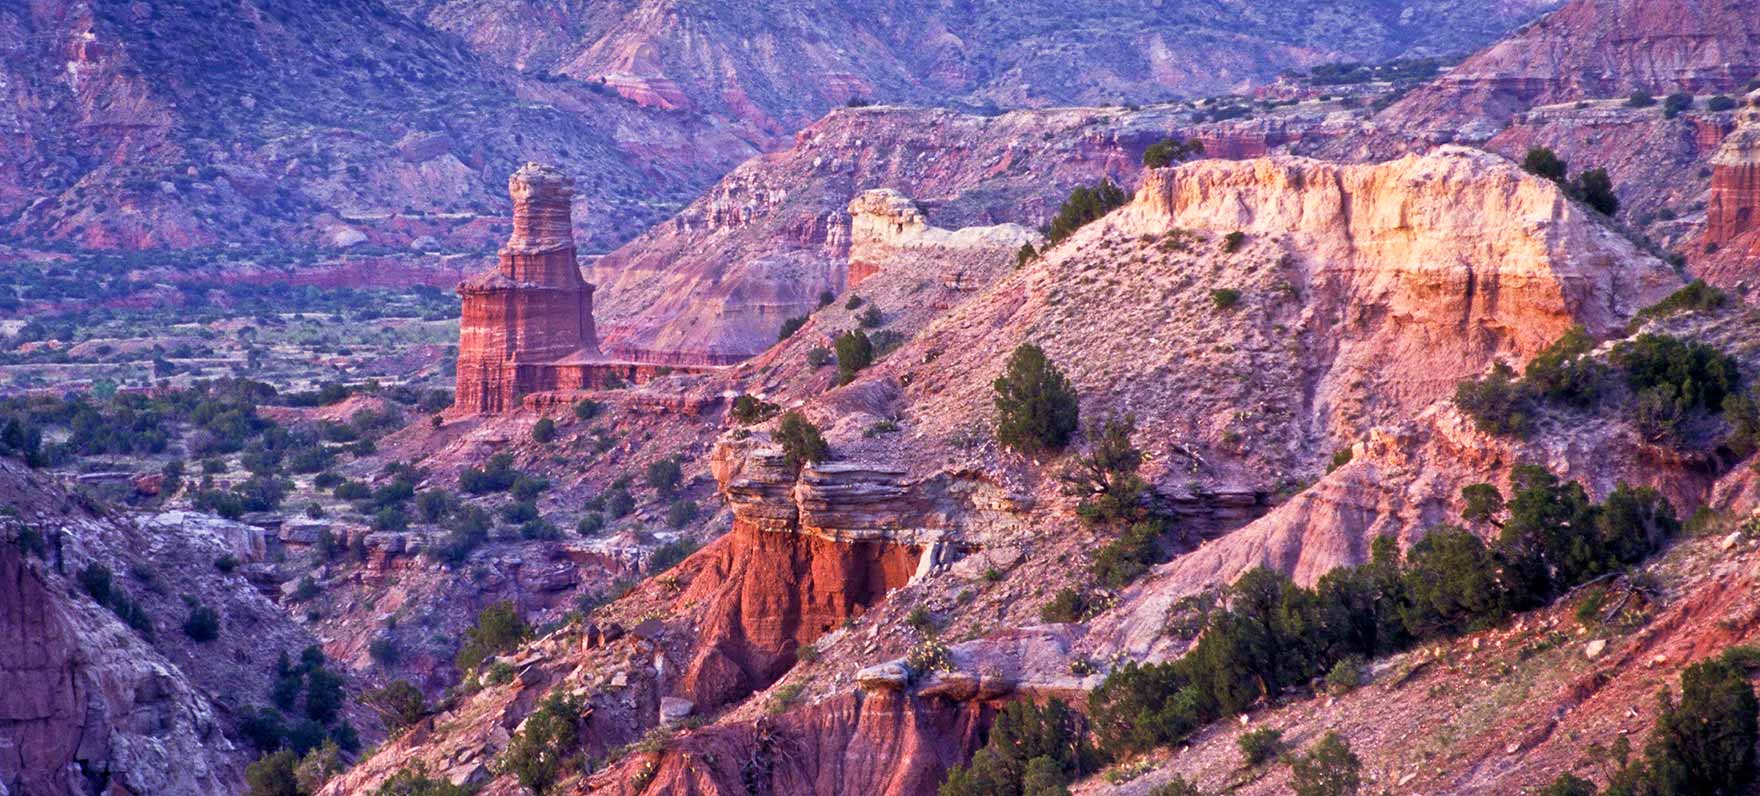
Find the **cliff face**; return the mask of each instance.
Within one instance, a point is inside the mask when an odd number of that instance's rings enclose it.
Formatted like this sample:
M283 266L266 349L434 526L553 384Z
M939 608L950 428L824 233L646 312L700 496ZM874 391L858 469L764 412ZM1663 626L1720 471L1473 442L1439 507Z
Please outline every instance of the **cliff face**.
M0 739L0 789L13 794L84 796L90 793L196 795L239 791L254 750L234 733L239 708L267 702L276 651L295 653L317 639L299 629L245 579L264 557L262 532L248 526L174 513L135 521L90 510L80 499L9 459L0 462L0 494L11 511L0 524ZM150 633L132 628L87 594L74 575L91 564L110 569L112 590L127 595L141 611ZM192 642L178 629L187 614L185 595L215 609L223 619L220 639L204 644ZM237 574L219 574L212 563L224 553L241 562ZM36 543L27 547L22 537L34 531Z
M1518 113L1532 106L1586 99L1622 97L1639 90L1661 95L1680 90L1704 94L1734 92L1760 72L1760 40L1751 35L1751 22L1760 12L1760 3L1753 0L1576 0L1466 60L1426 87L1417 89L1379 117L1387 124L1443 140L1485 140Z
M1760 228L1760 105L1751 104L1760 101L1760 94L1748 96L1749 106L1740 115L1737 131L1728 137L1711 161L1712 173L1708 202L1705 242L1721 246L1731 244L1739 238Z

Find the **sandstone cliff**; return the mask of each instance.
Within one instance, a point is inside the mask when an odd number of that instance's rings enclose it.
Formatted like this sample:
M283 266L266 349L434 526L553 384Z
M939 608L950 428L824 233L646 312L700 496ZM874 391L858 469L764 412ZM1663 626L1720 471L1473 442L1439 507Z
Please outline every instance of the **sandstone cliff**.
M1704 256L1699 270L1708 281L1730 287L1746 282L1750 287L1755 276L1756 262L1760 262L1760 104L1760 91L1745 97L1748 105L1738 116L1739 126L1725 140L1711 161L1711 177L1702 250Z

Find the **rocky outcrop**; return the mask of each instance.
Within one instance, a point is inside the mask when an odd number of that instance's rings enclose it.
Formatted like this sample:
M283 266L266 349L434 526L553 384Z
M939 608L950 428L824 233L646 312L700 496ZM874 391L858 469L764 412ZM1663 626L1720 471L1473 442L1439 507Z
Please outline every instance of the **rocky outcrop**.
M571 205L574 194L574 181L550 167L528 163L509 178L509 189L514 201L513 230L496 268L460 283L457 289L463 301L454 409L465 412L496 413L519 407L519 397L536 391L591 388L611 376L635 375L627 366L615 373L600 355L593 320L593 287L581 277L572 236Z
M1742 236L1760 228L1760 105L1751 104L1760 101L1760 92L1747 97L1750 104L1739 116L1739 128L1725 139L1722 146L1711 160L1712 172L1710 190L1706 211L1705 242L1721 247L1730 244Z
M1017 223L982 227L970 227L952 231L931 226L919 208L905 195L893 189L877 189L864 192L848 204L849 224L848 288L854 289L878 271L887 260L906 254L918 257L937 258L951 265L988 253L1017 251L1024 245L1042 244L1042 237ZM957 283L962 277L957 270L950 270L945 277Z

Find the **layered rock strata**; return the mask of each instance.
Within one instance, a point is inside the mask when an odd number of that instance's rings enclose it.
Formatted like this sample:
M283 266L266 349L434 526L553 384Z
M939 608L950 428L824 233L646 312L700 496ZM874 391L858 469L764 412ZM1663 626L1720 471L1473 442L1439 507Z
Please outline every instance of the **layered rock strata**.
M1016 223L949 230L931 226L918 206L902 193L892 189L874 189L858 195L846 208L850 217L849 238L848 287L854 289L881 269L883 263L904 253L939 258L949 265L945 278L957 284L961 281L957 264L975 254L998 250L1014 251L1025 245L1042 245L1043 237Z
M1712 160L1712 178L1706 212L1706 243L1720 246L1727 245L1742 235L1760 227L1760 106L1750 104L1740 115L1737 131L1726 137L1722 146ZM1750 102L1760 102L1760 91L1748 97Z
M530 162L509 177L509 191L514 201L513 232L500 253L497 267L458 284L462 305L455 410L470 413L498 413L518 408L520 396L543 391L592 389L614 382L641 381L654 376L654 368L607 360L600 352L592 313L594 286L582 278L572 234L571 206L575 181L554 168Z

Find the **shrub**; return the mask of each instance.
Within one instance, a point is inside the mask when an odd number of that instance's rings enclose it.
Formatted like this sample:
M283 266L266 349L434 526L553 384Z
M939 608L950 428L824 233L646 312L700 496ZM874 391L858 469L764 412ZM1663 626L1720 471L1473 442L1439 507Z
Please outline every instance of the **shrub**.
M1726 95L1719 94L1708 99L1707 104L1707 110L1714 112L1722 112L1731 110L1737 107L1737 101Z
M1016 251L1015 260L1015 266L1017 269L1038 256L1038 253L1031 243L1023 243L1021 247Z
M1353 796L1358 793L1361 783L1361 763L1344 738L1335 732L1329 732L1304 754L1291 759L1292 789L1296 796Z
M461 473L459 479L460 489L469 494L484 494L505 491L511 487L519 474L512 466L512 454L501 453L491 457L490 461L481 467L468 468Z
M1166 167L1190 157L1203 155L1203 143L1196 139L1185 141L1173 138L1166 138L1152 144L1145 150L1142 160L1144 166L1150 168L1161 168Z
M861 307L865 300L859 295L852 294L846 301L844 305L844 309L853 311Z
M730 414L735 421L741 425L750 425L765 421L781 410L776 404L745 394L735 397Z
M1595 342L1579 324L1535 356L1524 370L1523 384L1531 393L1548 400L1583 408L1593 405L1599 397L1606 369L1590 355Z
M1527 152L1522 163L1522 168L1526 171L1561 185L1565 184L1567 176L1567 162L1557 156L1554 151L1546 147L1531 147Z
M1655 97L1648 92L1640 90L1633 93L1629 96L1625 104L1629 107L1638 108L1650 107L1656 104Z
M669 527L676 529L683 527L696 518L700 508L695 502L687 499L681 499L674 501L667 509L667 523Z
M540 513L534 501L516 501L502 506L500 513L502 520L510 524L520 524L540 518Z
M1666 96L1663 101L1663 114L1665 118L1671 119L1692 108L1694 101L1693 95L1682 92L1675 92Z
M497 769L504 774L510 774L524 787L540 794L545 793L565 771L578 765L578 725L581 707L574 697L552 692L527 718L497 759Z
M1102 586L1116 589L1128 585L1164 559L1160 547L1160 542L1164 529L1160 518L1152 518L1134 523L1117 539L1104 546L1096 553L1091 572Z
M834 356L830 350L821 346L817 346L808 350L806 354L806 360L809 365L814 368L820 368L834 361Z
M230 574L235 570L238 564L237 558L230 554L223 554L215 559L214 563L215 569L223 574Z
M1636 393L1659 386L1669 386L1684 407L1697 410L1720 409L1726 396L1736 390L1740 380L1736 360L1702 343L1685 341L1666 335L1644 334L1632 340L1622 342L1613 349L1610 361L1625 374L1628 386Z
M97 563L91 563L81 569L76 577L82 588L100 605L107 605L111 602L112 582L112 573L107 567Z
M1575 185L1575 193L1594 210L1611 217L1617 213L1620 203L1614 192L1611 179L1603 167L1579 172Z
M383 781L373 796L471 796L471 791L464 787L455 785L443 778L430 778L425 767L418 761L414 767L400 770Z
M444 489L428 489L418 494L415 499L417 514L424 523L438 523L444 520L454 511L457 501L451 493Z
M1461 381L1457 386L1452 400L1456 408L1473 419L1476 427L1486 434L1520 436L1527 434L1533 407L1531 397L1514 378L1513 370L1499 362L1488 375L1482 379Z
M784 452L786 465L792 470L797 471L806 464L822 462L829 458L829 448L818 428L797 411L791 411L783 415L774 436Z
M649 574L656 574L675 566L697 550L698 546L695 541L687 539L680 539L657 547L649 558Z
M870 340L865 333L859 330L852 330L839 335L834 344L839 370L839 384L847 384L854 380L857 373L872 364L874 357L873 347Z
M645 481L661 498L669 498L674 494L682 481L682 471L677 457L667 457L649 463L645 469Z
M1226 253L1233 253L1239 250L1244 243L1246 237L1244 232L1237 230L1226 234L1223 239L1222 250Z
M1052 699L1043 706L1024 700L1009 703L996 717L985 745L973 757L968 765L954 768L940 788L938 796L991 796L995 794L1015 794L1055 792L1077 778L1098 768L1102 758L1088 741L1081 717L1061 700ZM1030 779L1034 791L1025 791Z
M785 320L779 330L778 335L778 342L784 341L788 339L801 329L805 324L807 320L807 316L796 316Z
M1210 297L1214 306L1221 311L1231 309L1239 303L1241 296L1239 290L1228 288L1219 288L1210 291Z
M603 530L606 524L603 514L595 511L584 514L577 523L577 533L585 537L595 536Z
M1076 431L1079 420L1079 406L1075 391L1061 371L1048 359L1039 347L1030 343L1022 343L1011 355L1004 375L993 382L998 413L997 438L1003 445L1029 454L1063 449Z
M1129 199L1123 190L1108 180L1104 180L1096 187L1081 186L1074 188L1044 232L1050 243L1055 244L1066 238L1084 225L1100 218L1124 204Z
M182 627L183 631L187 637L199 643L204 643L214 641L219 637L221 624L218 612L211 608L198 603L193 605Z
M1090 523L1134 522L1145 517L1143 502L1149 491L1148 485L1137 473L1144 457L1131 440L1135 432L1134 417L1107 417L1095 428L1090 428L1086 436L1093 439L1092 447L1085 455L1078 457L1061 475L1067 494L1082 498L1076 513Z
M1203 796L1198 787L1176 773L1170 781L1150 791L1148 796Z
M1666 317L1682 313L1710 312L1721 308L1728 304L1729 296L1722 291L1708 284L1701 279L1695 279L1655 304L1639 312L1637 318L1649 318Z
M1540 792L1540 796L1596 796L1597 790L1593 783L1566 772L1559 775L1556 779Z
M884 325L886 320L883 312L875 305L870 303L867 308L857 318L859 325L865 328L877 328Z
M539 419L531 429L531 439L538 444L547 444L553 441L556 435L555 423L551 418L545 417Z
M284 749L263 756L248 765L245 774L248 796L306 796L301 791L295 771L298 759L293 750Z
M511 601L499 601L483 609L472 626L465 631L464 640L455 658L455 663L461 671L470 672L488 658L509 651L529 636L530 629L519 615Z
M604 405L597 401L589 399L583 399L576 402L573 406L573 413L576 418L583 422L591 421L602 413Z
M1659 697L1660 712L1644 751L1649 775L1657 794L1739 794L1755 779L1756 770L1755 746L1760 737L1757 715L1760 705L1744 670L1725 657L1690 665L1682 674L1681 695L1678 703L1666 688Z
M1282 750L1283 746L1282 734L1279 730L1267 727L1244 732L1237 736L1236 744L1241 753L1244 769L1258 766L1275 759Z
M1057 592L1050 601L1041 608L1040 615L1044 621L1054 623L1072 623L1080 621L1086 617L1089 606L1087 597L1073 588L1065 587Z
M306 676L305 710L307 717L320 724L328 724L335 720L344 704L346 697L343 677L320 666L309 671Z
M1365 663L1361 657L1353 655L1339 660L1327 674L1326 681L1328 690L1337 696L1353 690L1361 685L1365 667Z

